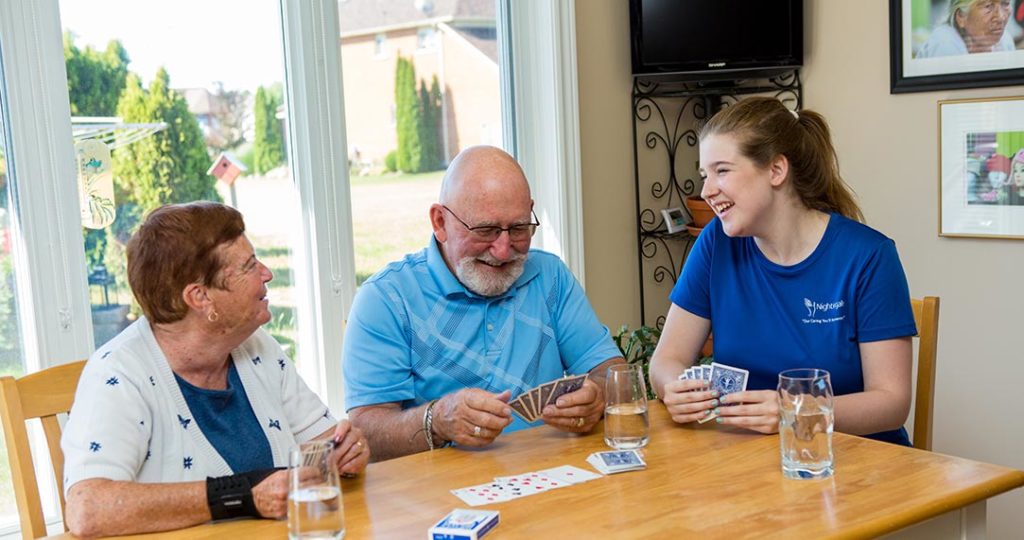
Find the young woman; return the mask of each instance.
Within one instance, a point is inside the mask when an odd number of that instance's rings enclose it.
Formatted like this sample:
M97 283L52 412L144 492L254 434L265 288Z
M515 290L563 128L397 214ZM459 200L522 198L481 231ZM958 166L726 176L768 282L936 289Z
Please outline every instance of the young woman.
M688 423L716 411L717 422L767 433L778 432L779 406L775 388L780 370L813 366L830 371L835 395L835 429L909 446L904 424L909 411L911 391L911 336L916 333L906 279L892 240L861 223L864 217L839 174L837 158L824 117L811 111L792 112L772 98L748 98L719 112L705 125L700 136L700 165L705 178L701 194L717 214L696 241L671 296L672 303L651 366L651 382L676 422ZM712 329L716 361L749 370L748 391L721 397L706 389L701 381L677 380L677 376L692 363Z

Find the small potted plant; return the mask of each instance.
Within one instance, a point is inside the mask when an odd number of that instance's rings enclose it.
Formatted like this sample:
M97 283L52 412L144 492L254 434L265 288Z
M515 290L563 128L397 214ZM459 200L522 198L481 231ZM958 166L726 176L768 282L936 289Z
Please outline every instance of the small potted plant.
M688 196L685 201L686 207L693 219L695 227L702 228L705 226L714 218L715 214L708 203L704 199L699 196Z

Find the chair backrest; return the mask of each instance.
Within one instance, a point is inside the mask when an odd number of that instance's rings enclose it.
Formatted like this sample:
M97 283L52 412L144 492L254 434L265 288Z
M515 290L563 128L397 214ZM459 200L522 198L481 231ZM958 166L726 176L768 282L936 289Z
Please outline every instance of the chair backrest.
M913 442L915 448L931 451L932 443L933 410L936 367L937 338L940 298L931 296L911 300L919 338L917 362L917 381L916 385Z
M23 538L36 538L47 535L25 420L39 418L46 438L60 500L60 510L64 510L63 479L64 460L60 445L61 431L56 415L70 410L80 376L86 361L79 361L43 370L18 379L8 376L0 377L0 410L11 469L11 473L19 514Z

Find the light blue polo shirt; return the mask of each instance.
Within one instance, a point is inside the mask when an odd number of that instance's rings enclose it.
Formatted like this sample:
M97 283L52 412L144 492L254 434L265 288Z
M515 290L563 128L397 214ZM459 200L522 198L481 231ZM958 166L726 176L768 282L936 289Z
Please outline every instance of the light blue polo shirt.
M531 249L522 275L503 296L484 298L466 289L449 270L432 236L427 248L392 263L366 281L357 294L347 324L343 355L346 409L397 401L406 409L470 386L497 393L510 388L512 397L566 373L583 375L606 360L621 356L606 327L600 324L582 289L563 262L556 255ZM506 431L529 427L518 416Z

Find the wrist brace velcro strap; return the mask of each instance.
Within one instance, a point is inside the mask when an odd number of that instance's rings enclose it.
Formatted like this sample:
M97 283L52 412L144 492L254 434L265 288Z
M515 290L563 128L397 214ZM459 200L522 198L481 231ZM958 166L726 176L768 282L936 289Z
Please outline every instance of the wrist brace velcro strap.
M262 517L255 505L252 494L252 488L278 469L264 469L232 475L213 478L208 476L206 485L208 505L213 521L243 517Z

